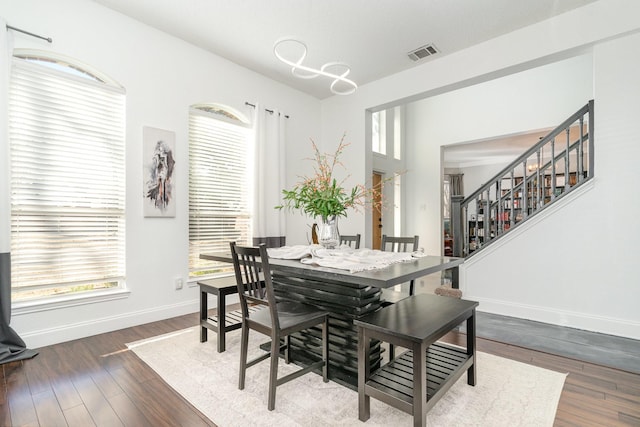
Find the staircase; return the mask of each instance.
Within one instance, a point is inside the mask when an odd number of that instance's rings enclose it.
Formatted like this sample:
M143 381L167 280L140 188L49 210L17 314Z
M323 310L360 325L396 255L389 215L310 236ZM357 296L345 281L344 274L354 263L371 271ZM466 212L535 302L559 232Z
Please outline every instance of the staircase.
M469 196L453 196L451 203L451 222L453 237L453 255L461 257L473 256L486 247L593 178L594 174L594 140L593 135L594 113L594 103L593 99Z

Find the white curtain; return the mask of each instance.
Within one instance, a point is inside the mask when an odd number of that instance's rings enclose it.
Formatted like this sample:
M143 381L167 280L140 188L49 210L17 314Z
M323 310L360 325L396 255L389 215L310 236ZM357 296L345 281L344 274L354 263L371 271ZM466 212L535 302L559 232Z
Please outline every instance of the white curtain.
M13 47L12 32L6 30L6 22L0 17L0 253L10 253L10 172L8 128L8 105L10 72L12 60L12 53Z
M285 159L286 119L284 114L275 109L268 111L259 104L256 104L254 114L255 144L254 161L255 168L254 195L253 244L265 243L270 247L277 247L285 244L285 234L284 213L274 208L281 203L281 193L285 186Z
M12 61L13 41L11 32L7 31L4 19L0 18L0 313L0 364L34 357L38 353L33 350L27 349L24 342L10 326L11 312L11 269L10 248L11 226L10 169L10 154L8 120L10 74Z

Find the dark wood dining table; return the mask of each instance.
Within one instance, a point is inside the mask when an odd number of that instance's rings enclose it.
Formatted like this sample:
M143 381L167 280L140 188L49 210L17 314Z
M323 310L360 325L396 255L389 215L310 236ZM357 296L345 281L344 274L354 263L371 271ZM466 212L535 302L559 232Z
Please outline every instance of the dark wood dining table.
M392 264L382 268L353 273L343 270L302 263L298 260L270 258L269 262L272 273L274 287L277 297L307 303L329 311L330 315L329 337L330 343L330 378L351 388L357 389L358 373L357 346L357 330L353 323L354 319L376 311L385 304L381 289L388 288L428 275L452 270L452 287L458 288L458 266L464 262L463 258L436 256L421 256L408 261ZM292 358L296 363L305 364L317 359L321 353L321 330L311 329L302 333L291 335ZM382 359L382 350L379 344L374 342L371 347L370 358L370 367L375 370L380 366ZM233 263L230 252L226 253L202 253L199 258L224 263Z

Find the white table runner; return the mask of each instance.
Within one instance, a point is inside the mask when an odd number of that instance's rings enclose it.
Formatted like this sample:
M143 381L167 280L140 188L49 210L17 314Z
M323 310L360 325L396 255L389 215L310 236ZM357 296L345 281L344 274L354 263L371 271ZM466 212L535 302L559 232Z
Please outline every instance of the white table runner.
M367 270L380 269L396 263L409 261L425 254L419 253L391 252L367 249L353 249L347 245L343 245L335 249L326 249L319 245L297 245L268 249L269 256L273 258L286 259L299 259L301 263L345 270L354 273Z

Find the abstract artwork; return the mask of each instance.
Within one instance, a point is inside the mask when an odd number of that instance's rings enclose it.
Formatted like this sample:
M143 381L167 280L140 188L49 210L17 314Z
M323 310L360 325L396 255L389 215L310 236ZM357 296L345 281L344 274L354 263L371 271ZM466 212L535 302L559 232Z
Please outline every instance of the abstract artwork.
M148 127L143 127L143 160L144 164L143 177L144 206L143 211L145 217L175 217L174 183L175 161L175 132Z

